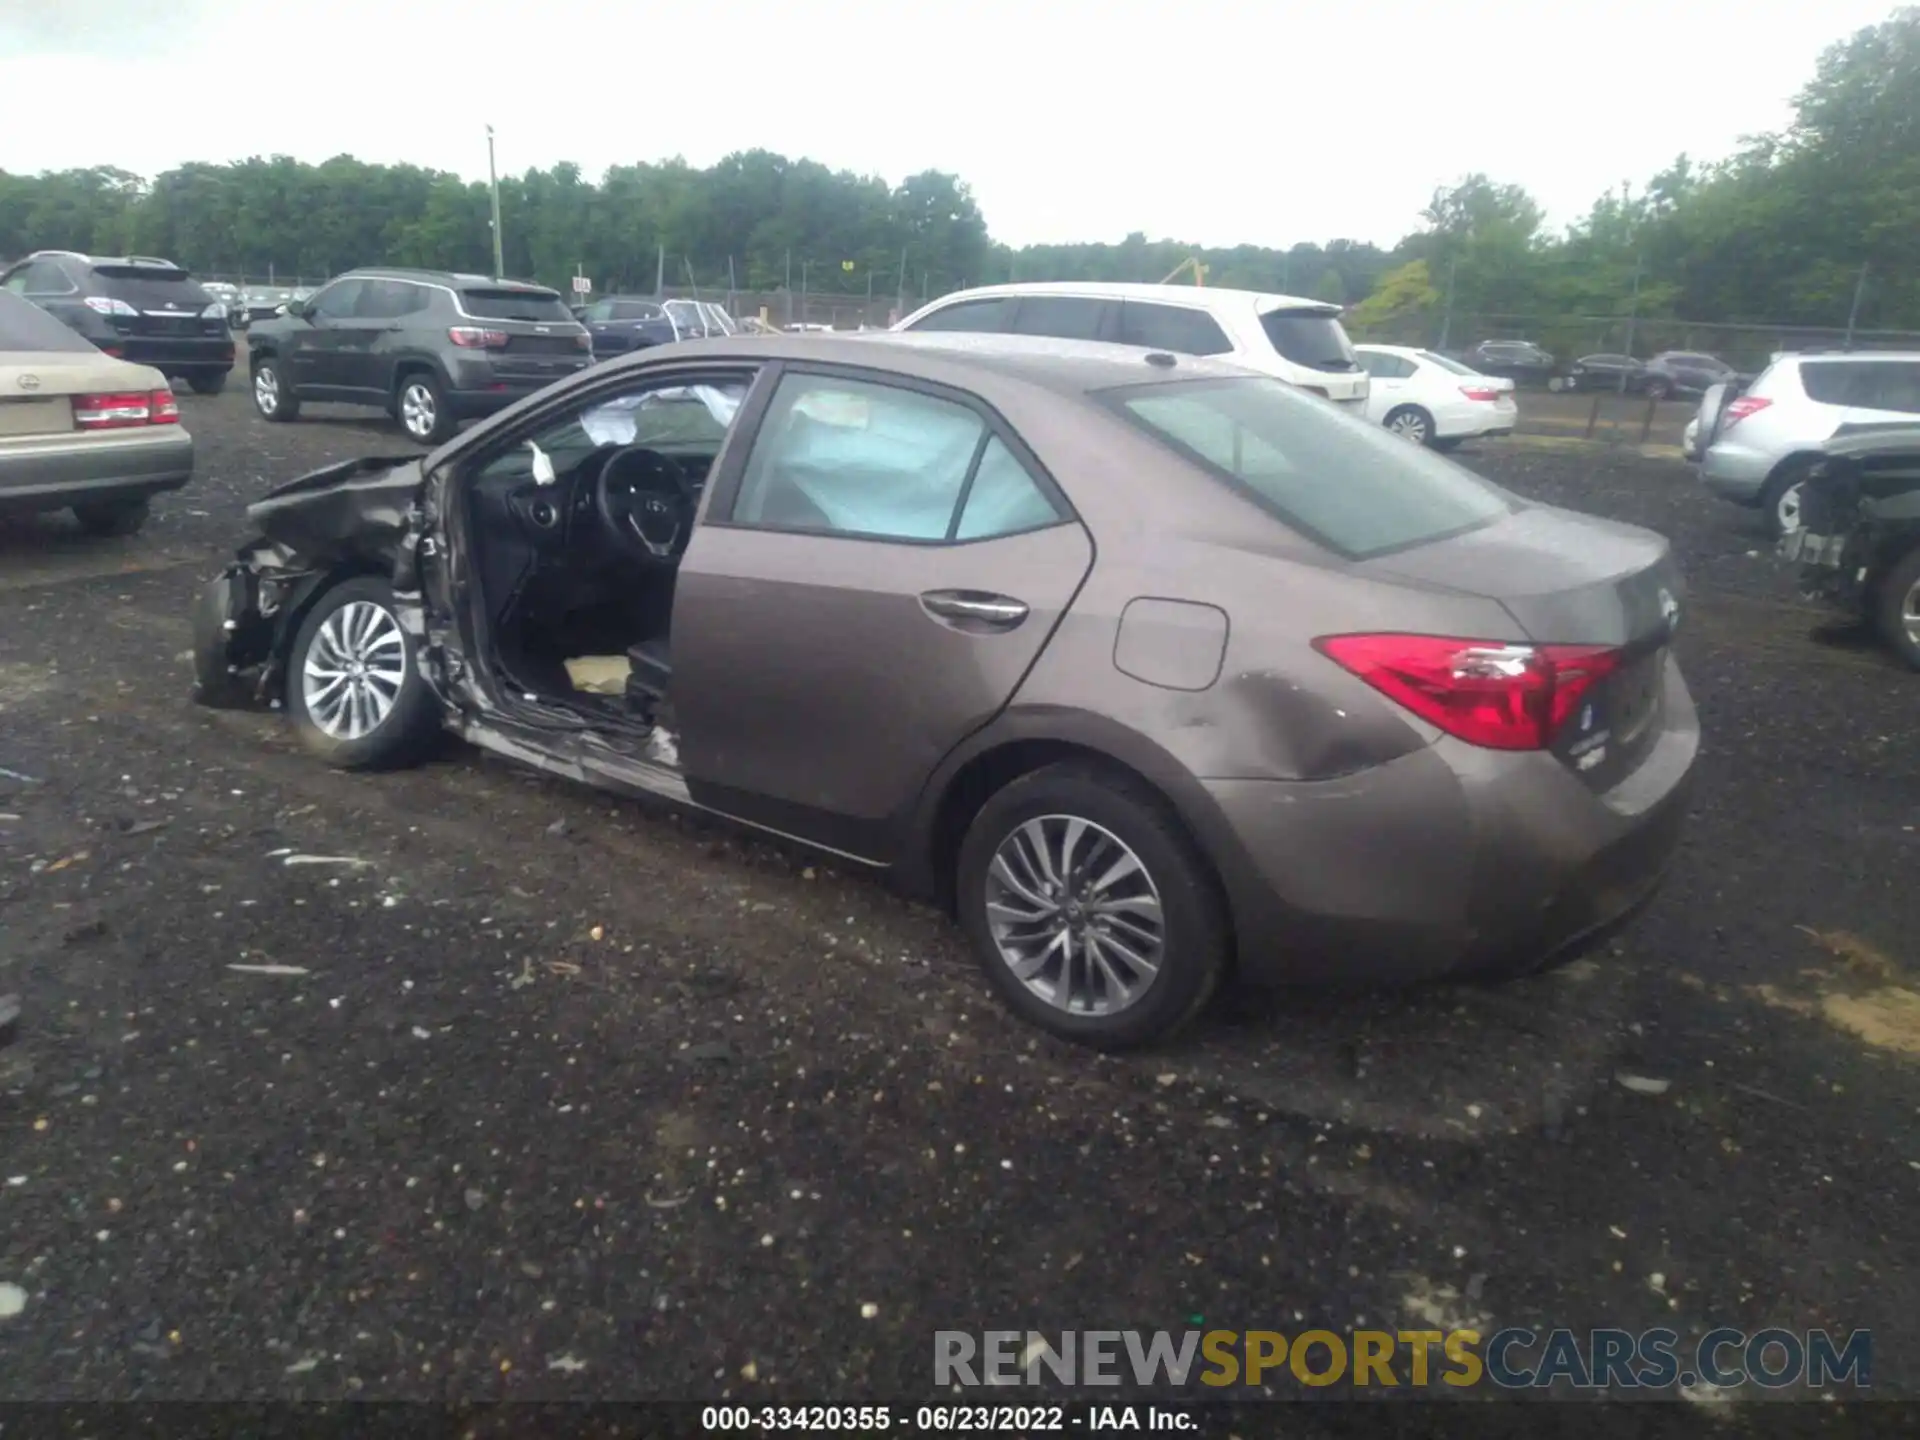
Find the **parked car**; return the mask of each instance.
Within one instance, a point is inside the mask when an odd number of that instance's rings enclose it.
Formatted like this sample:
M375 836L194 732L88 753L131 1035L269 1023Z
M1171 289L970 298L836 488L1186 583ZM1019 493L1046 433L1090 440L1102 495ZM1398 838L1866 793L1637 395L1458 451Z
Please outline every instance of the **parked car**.
M1546 380L1547 388L1552 391L1573 390L1624 390L1628 393L1638 393L1642 386L1646 365L1630 356L1607 353L1597 353L1577 358L1563 373L1550 374Z
M1520 386L1545 387L1557 371L1554 356L1533 342L1522 340L1489 340L1481 342L1460 358L1478 373L1512 379Z
M243 329L245 324L241 293L236 286L223 282L207 281L202 283L202 287L214 301L222 308L230 329Z
M432 445L448 438L460 419L489 415L592 363L591 338L554 290L535 285L448 272L378 268L354 270L332 280L308 298L291 299L275 317L257 324L250 336L252 387L257 410L269 422L293 421L305 401L354 403L385 408L414 440Z
M741 337L650 349L562 381L422 457L353 459L282 485L248 510L255 537L203 594L194 627L200 696L213 704L279 701L302 744L336 767L405 765L446 730L550 772L697 807L825 849L950 905L995 988L1018 1013L1059 1035L1107 1047L1148 1042L1194 1014L1230 964L1249 980L1380 980L1532 969L1590 944L1652 892L1676 843L1699 736L1693 706L1669 647L1683 586L1666 541L1648 531L1530 502L1238 364L1060 340L951 334Z
M1908 427L1851 433L1825 443L1802 483L1801 526L1779 538L1780 554L1800 565L1803 591L1867 622L1910 667L1920 671L1920 418Z
M260 321L273 319L295 297L292 288L269 287L264 289L258 288L244 292L241 303L245 322L249 326Z
M1735 503L1760 510L1772 534L1779 536L1798 527L1802 481L1827 442L1842 435L1911 426L1920 414L1920 352L1873 352L1843 354L1783 355L1747 386L1735 381L1713 384L1704 395L1685 448L1708 490Z
M1010 284L966 290L942 297L901 320L894 328L904 332L960 332L1035 335L1138 346L1177 355L1222 357L1281 379L1359 413L1364 412L1371 381L1358 362L1335 304L1286 296L1215 287L1091 282Z
M216 394L223 388L235 361L235 343L223 306L186 270L165 259L150 257L99 257L67 251L37 251L0 275L0 287L20 294L60 320L110 356L158 369L167 379L185 379L198 394Z
M193 472L194 446L166 377L158 369L109 356L52 315L17 294L0 289L0 510L22 513L71 508L84 529L97 535L127 535L138 531L148 517L152 496L186 486Z
M662 305L683 339L723 337L737 332L737 324L722 306L713 302L682 299L668 299Z
M1718 357L1698 352L1669 351L1655 355L1646 363L1641 376L1641 389L1656 400L1663 400L1683 395L1699 396L1714 384L1732 382L1739 378L1739 372Z
M637 297L608 296L580 309L576 316L589 332L594 358L602 359L655 345L672 343L682 337L673 319L659 301Z
M1438 449L1451 449L1464 439L1511 435L1517 419L1512 380L1480 375L1463 364L1432 352L1413 348L1364 344L1355 346L1356 357L1372 378L1366 417L1404 438Z

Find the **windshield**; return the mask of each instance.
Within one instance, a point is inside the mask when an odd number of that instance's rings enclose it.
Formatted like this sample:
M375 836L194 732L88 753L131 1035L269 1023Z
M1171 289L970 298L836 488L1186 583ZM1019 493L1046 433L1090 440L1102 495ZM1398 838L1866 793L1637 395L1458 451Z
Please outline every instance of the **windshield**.
M1468 376L1477 376L1479 372L1451 358L1427 351L1418 351L1417 356L1424 363L1430 364L1454 374Z
M469 316L478 319L517 320L547 323L576 323L574 316L556 293L535 290L469 289L460 293L461 306Z
M96 347L47 311L7 290L0 290L0 352L80 353L95 352Z
M1285 359L1310 368L1331 372L1350 372L1360 369L1353 347L1335 312L1316 310L1274 310L1261 315L1262 327L1274 349Z
M1187 458L1242 491L1294 529L1346 558L1361 559L1445 538L1480 527L1512 511L1514 500L1459 466L1273 379L1261 377L1165 383L1107 391L1102 397L1125 416Z

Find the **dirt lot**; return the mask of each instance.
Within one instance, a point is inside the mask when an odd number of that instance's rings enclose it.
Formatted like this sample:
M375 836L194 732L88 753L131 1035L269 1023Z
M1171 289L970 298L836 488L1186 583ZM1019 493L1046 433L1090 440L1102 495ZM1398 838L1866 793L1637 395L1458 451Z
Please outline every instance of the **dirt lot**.
M1911 723L1920 682L1862 647L1818 642L1748 517L1706 497L1683 467L1635 456L1483 444L1461 458L1519 491L1670 534L1694 585L1680 647L1708 735L1690 840L1667 890L1610 954L1512 986L1352 998L1230 996L1176 1049L1106 1060L1042 1040L1002 1015L940 918L814 861L464 754L380 779L329 774L292 751L275 717L207 713L188 704L187 611L195 587L242 537L240 507L269 484L342 456L409 448L375 416L263 425L241 390L181 404L200 445L200 477L136 541L94 542L53 521L0 530L0 987L26 996L20 1041L0 1051L0 1281L25 1293L22 1313L0 1321L0 1371L8 1397L925 1398L936 1328L1405 1326L1872 1327L1877 1392L1913 1394L1920 1249L1910 1222L1918 1189L1920 773Z
M1685 427L1700 408L1697 398L1655 402L1644 396L1526 390L1517 395L1520 434L1586 437L1606 443L1678 447Z

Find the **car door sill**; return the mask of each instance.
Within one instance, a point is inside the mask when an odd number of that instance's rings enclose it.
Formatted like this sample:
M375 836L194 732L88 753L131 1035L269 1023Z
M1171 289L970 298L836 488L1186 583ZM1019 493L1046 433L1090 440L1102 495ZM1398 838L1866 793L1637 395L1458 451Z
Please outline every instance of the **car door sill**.
M608 788L634 796L661 799L872 869L887 870L888 863L849 852L694 799L679 769L609 749L604 735L591 730L552 733L494 719L449 717L449 729L472 744L538 769L595 788Z

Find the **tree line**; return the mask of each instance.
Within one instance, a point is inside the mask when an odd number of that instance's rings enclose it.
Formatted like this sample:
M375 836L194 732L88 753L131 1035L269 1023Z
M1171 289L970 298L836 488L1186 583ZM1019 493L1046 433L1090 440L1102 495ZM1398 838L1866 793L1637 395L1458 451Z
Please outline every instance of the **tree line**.
M1208 283L1312 296L1352 306L1358 326L1424 338L1442 313L1517 316L1635 315L1730 323L1920 329L1920 7L1906 7L1823 52L1783 132L1749 138L1732 157L1704 164L1683 155L1649 181L1603 194L1577 223L1555 232L1525 188L1473 173L1435 191L1419 228L1388 248L1360 240L1206 249L1135 233L1121 241L1011 248L996 241L963 179L931 169L898 184L756 149L699 169L682 161L614 166L595 183L569 162L500 180L504 269L563 288L581 270L600 292L652 289L663 267L667 285L918 298L966 285L1018 279L1158 280L1192 259ZM417 166L371 164L344 155L313 165L286 156L183 165L149 180L107 166L26 176L0 171L0 258L42 248L165 255L206 274L323 276L370 262L491 272L493 255L488 186Z

